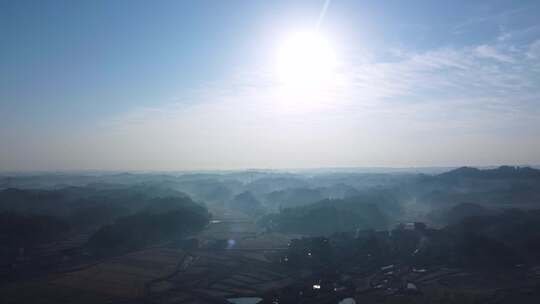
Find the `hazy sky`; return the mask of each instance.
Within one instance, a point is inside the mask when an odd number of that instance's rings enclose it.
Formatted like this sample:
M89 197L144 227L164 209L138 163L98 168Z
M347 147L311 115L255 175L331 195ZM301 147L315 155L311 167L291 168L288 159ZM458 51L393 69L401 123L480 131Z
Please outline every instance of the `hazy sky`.
M276 75L276 57L293 33L316 31L325 1L21 1L0 1L0 170L71 170L75 169L148 170L373 166L430 166L540 164L540 1L330 1L317 32L331 48L335 60L322 86L290 92ZM301 51L308 57L318 52Z

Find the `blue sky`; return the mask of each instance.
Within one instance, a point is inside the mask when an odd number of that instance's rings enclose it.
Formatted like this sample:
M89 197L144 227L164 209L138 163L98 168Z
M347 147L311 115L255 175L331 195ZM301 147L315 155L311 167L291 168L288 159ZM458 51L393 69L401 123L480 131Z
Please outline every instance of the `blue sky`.
M343 79L338 86L302 98L279 95L273 76L273 57L288 32L314 28L325 1L2 1L0 8L0 170L73 170L77 169L152 170L366 166L428 166L530 164L540 164L540 1L353 1L331 0L320 28L335 49L340 62L335 78Z

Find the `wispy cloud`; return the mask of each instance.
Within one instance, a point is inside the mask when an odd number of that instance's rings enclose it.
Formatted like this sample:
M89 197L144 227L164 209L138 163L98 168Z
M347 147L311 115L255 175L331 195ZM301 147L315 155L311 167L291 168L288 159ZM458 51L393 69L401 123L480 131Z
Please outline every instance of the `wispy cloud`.
M470 18L465 21L458 24L453 28L452 32L455 34L461 34L470 29L476 27L480 24L489 23L494 23L501 27L501 22L509 19L521 13L526 13L529 7L520 7L498 12L488 13L483 15L477 16Z
M495 47L487 45L483 45L479 46L474 49L475 53L478 57L494 59L502 62L509 63L513 63L514 61L512 57L508 55L504 54L495 48Z
M528 58L533 59L540 59L540 39L532 43L529 47L526 54Z

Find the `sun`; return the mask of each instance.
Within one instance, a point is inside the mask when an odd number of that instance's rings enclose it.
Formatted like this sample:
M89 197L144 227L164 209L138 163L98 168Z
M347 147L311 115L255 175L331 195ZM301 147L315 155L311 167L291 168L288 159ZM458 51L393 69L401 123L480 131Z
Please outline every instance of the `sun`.
M287 88L296 91L320 89L332 84L335 78L335 71L337 64L336 54L329 40L321 33L317 31L298 31L287 35L279 45L277 50L276 63L276 73L278 82Z

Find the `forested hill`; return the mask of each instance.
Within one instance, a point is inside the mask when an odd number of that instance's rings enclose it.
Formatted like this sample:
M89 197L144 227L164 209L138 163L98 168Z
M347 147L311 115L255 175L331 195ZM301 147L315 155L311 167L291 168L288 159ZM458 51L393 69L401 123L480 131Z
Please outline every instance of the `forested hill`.
M497 168L491 169L481 169L470 167L461 167L438 175L438 177L443 178L450 178L454 179L461 178L492 179L540 179L540 170L529 167L502 166Z

